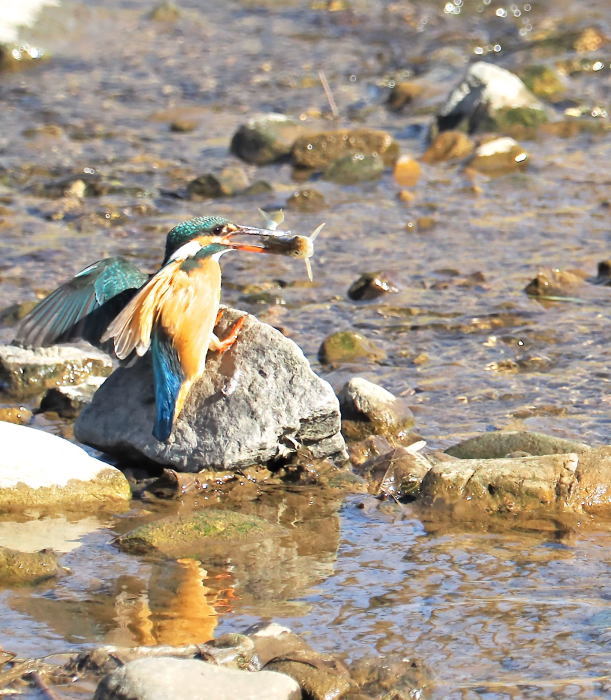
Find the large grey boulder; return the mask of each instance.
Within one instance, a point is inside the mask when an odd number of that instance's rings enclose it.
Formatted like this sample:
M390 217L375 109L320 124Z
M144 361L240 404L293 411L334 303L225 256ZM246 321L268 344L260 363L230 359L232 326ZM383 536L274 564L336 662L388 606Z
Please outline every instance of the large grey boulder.
M155 657L132 661L105 676L99 684L93 700L168 700L172 699L195 700L235 700L242 698L252 700L300 700L301 692L297 683L287 675L270 671L251 672L222 667L195 659L179 659L167 657Z
M206 374L193 389L167 443L158 442L151 434L154 418L154 402L151 362L148 354L129 367L119 369L103 384L75 423L75 434L78 440L123 459L133 459L169 466L179 471L197 472L203 469L236 470L249 466L287 458L305 446L315 458L328 458L337 463L347 460L345 444L340 432L340 417L338 401L330 385L315 374L298 346L278 331L249 315L234 346L226 354L209 353ZM223 336L231 322L243 315L241 311L226 309L219 334Z

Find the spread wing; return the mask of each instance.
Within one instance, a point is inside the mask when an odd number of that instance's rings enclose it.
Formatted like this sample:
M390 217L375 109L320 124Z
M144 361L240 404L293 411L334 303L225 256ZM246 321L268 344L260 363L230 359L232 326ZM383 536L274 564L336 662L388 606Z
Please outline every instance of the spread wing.
M100 346L100 338L109 323L119 312L140 287L148 280L148 276L127 260L118 257L104 259L92 264L80 272L71 280L62 285L39 303L22 321L18 328L15 342L22 345L43 346L78 338L83 338L95 345Z

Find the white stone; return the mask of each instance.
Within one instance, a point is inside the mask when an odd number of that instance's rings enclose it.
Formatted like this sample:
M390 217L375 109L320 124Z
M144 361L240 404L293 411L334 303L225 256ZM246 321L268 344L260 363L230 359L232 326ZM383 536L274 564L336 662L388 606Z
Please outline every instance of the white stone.
M134 700L299 700L302 696L299 686L295 680L284 674L270 671L251 672L222 667L199 660L164 657L152 657L132 661L103 678L95 693L94 700L123 700L127 698Z

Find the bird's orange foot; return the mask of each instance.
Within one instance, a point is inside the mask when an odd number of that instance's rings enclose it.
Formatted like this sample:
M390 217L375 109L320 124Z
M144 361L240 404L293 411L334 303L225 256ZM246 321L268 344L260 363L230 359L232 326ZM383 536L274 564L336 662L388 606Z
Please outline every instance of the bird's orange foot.
M240 331L246 320L246 314L235 321L230 327L226 336L221 340L214 335L210 344L211 349L218 352L223 353L230 349L236 341ZM217 322L222 314L222 310L219 310L219 314L217 314Z

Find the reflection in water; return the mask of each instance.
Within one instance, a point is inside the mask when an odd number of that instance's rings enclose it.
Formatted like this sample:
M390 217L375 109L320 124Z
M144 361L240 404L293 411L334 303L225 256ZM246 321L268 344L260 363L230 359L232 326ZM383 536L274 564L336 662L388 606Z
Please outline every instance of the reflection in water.
M194 559L180 559L174 562L164 562L153 566L147 592L135 597L119 594L116 600L118 630L130 630L133 645L181 645L206 642L213 638L217 622L217 608L228 611L233 591L231 587L217 592L203 584L207 577L207 571Z

